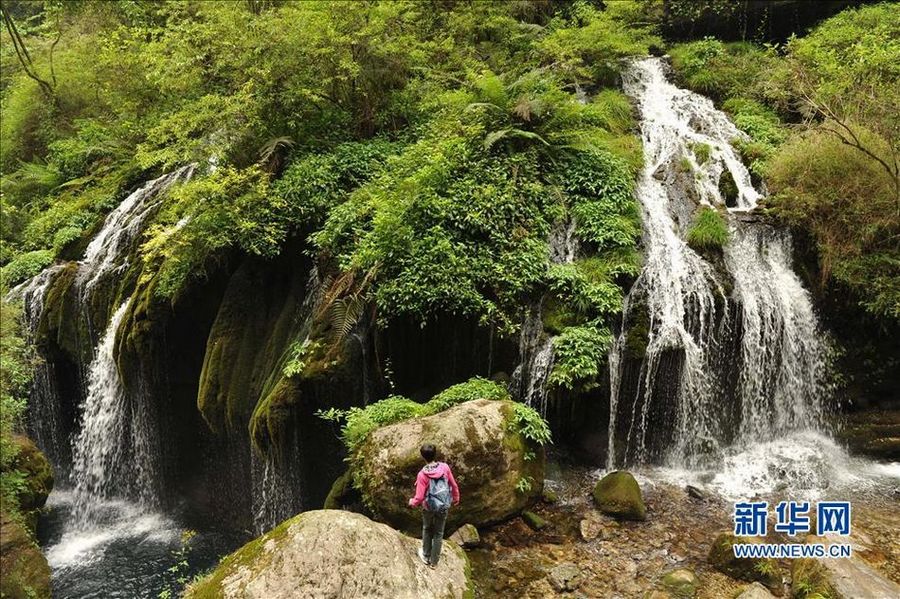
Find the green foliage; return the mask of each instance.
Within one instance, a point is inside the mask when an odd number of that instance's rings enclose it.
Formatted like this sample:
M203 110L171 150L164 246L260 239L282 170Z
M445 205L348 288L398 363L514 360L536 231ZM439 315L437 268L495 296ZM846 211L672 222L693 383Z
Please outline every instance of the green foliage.
M778 59L774 49L761 47L745 42L725 43L713 38L708 37L701 40L678 45L670 49L673 65L680 80L689 88L720 101L733 97L745 97L749 98L764 97L770 93L766 83L766 76L778 68Z
M596 380L605 361L607 352L613 340L611 332L606 328L588 325L566 327L553 339L554 363L549 379L551 384L570 389L578 386L585 390L596 386Z
M514 403L512 419L509 425L511 431L518 432L526 439L531 442L542 446L550 442L552 437L551 431L547 423L536 410L522 403Z
M53 263L53 252L48 250L37 250L20 254L0 269L0 286L6 286L11 287L37 274L44 268Z
M702 207L696 216L695 220L687 234L687 243L696 250L710 250L721 249L728 243L729 235L727 224L722 216L717 210L707 207Z
M794 138L783 146L771 164L769 183L773 196L770 203L775 213L792 225L808 230L815 241L823 281L836 280L852 290L857 301L872 314L885 318L900 319L900 226L896 213L893 185L886 173L875 161L826 132L810 132ZM863 133L865 141L885 155L889 152L886 145L871 133Z
M426 410L430 413L437 413L464 402L478 399L499 400L510 399L509 394L506 388L497 382L479 377L475 377L467 381L451 386L433 397L426 405Z
M32 348L26 343L20 323L20 307L3 301L0 311L0 381L0 499L5 511L14 517L18 517L18 494L25 487L25 475L11 467L19 452L18 446L12 440L12 435L20 427L26 404L28 392L36 359ZM0 283L0 291L5 295L6 290Z
M698 164L702 166L709 159L711 152L711 148L709 144L701 143L697 143L690 146L693 152Z
M496 400L509 400L509 394L505 387L495 382L479 377L474 377L468 381L451 386L433 397L428 403L421 404L401 396L392 396L369 405L363 408L353 407L347 410L333 408L318 411L316 415L325 420L338 423L343 422L341 429L341 437L351 458L370 433L380 427L416 417L423 417L433 415L465 402L479 399ZM550 440L550 428L537 412L525 405L516 403L514 409L511 424L512 430L521 432L526 439L542 445Z

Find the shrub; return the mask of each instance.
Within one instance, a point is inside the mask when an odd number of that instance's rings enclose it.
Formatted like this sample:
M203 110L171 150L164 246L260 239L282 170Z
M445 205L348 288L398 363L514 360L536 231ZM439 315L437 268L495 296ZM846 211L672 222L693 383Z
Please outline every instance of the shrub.
M808 230L814 239L822 278L827 281L833 278L847 285L854 293L859 303L873 314L900 320L900 229L892 182L880 165L857 150L844 144L830 133L813 131L793 139L782 146L772 160L769 171L769 183L772 194L769 203L775 213L788 223ZM865 142L886 156L888 151L886 143L873 134L862 129Z
M52 251L48 250L37 250L18 255L0 270L0 288L11 287L37 274L53 262L54 255Z
M695 221L688 232L687 237L688 244L696 250L703 250L720 249L726 245L729 239L729 233L727 224L722 216L717 210L707 207L702 207L696 217Z
M612 342L612 335L608 329L596 326L568 326L553 339L554 356L554 365L548 381L552 384L570 389L579 385L586 390L596 385L596 379L600 373L600 369L606 360L606 355Z

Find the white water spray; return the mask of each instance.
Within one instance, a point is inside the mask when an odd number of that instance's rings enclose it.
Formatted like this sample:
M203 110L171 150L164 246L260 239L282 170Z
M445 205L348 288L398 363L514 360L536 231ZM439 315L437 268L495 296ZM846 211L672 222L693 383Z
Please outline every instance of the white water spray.
M734 215L752 209L763 195L752 187L749 174L730 142L746 138L708 99L670 84L666 79L662 59L652 58L632 62L624 76L624 90L638 103L646 164L637 185L637 197L641 205L646 256L644 267L626 301L624 323L629 323L630 309L647 309L648 341L635 396L629 404L622 401L623 348L628 330L625 326L610 355L611 403L608 467L616 466L616 442L624 443L624 457L640 463L648 459L648 437L654 410L674 415L666 462L690 468L720 460L729 444L764 441L786 432L820 428L825 401L827 370L826 350L808 294L790 268L790 240L787 234ZM739 321L732 321L723 280L710 263L687 245L683 238L698 203L726 211L733 240L725 249L725 277L734 281L733 301L738 305ZM738 337L739 382L733 397L728 397L722 359L732 332ZM721 177L730 177L738 191L733 203L727 206L718 184ZM737 431L730 430L728 422L736 401L739 415ZM632 405L630 421L621 422L623 405ZM628 422L626 439L617 436L617 428ZM706 160L698 159L700 143L709 151ZM690 163L692 176L684 174L684 161ZM660 385L674 391L660 394Z

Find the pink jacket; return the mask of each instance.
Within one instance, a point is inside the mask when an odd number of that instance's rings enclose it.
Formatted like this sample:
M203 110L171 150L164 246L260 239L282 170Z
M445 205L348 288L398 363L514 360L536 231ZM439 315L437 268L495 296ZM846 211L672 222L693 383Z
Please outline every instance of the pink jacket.
M449 466L443 462L434 462L428 464L421 469L417 475L415 496L409 499L409 507L416 507L423 504L429 483L429 479L437 479L446 476L451 490L452 500L453 505L457 505L460 500L460 496L459 489Z

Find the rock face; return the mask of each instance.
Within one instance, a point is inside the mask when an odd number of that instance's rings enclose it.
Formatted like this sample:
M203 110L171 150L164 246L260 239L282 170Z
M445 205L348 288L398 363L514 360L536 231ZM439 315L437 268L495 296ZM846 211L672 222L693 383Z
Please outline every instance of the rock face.
M621 519L636 520L646 520L646 510L639 485L631 474L626 471L616 471L607 475L598 482L593 491L593 499L602 512Z
M734 544L761 542L755 538L738 537L729 533L722 533L713 542L708 559L711 565L720 571L734 578L751 582L758 581L770 588L776 588L782 583L777 563L773 560L767 559L735 558L732 548Z
M11 518L4 511L0 516L0 596L11 599L42 599L50 597L50 570L46 559L37 546L28 531L22 523Z
M407 507L408 500L413 494L416 475L423 465L418 449L428 441L438 446L439 459L450 463L461 492L461 504L450 510L447 526L448 533L463 523L479 526L503 520L515 515L541 497L544 473L544 453L541 447L531 443L512 425L514 404L510 401L490 400L472 400L429 417L412 419L375 430L363 444L353 466L355 480L361 482L364 501L378 518L398 528L413 532L421 527L420 513ZM527 481L526 490L517 490L520 481Z
M286 521L265 535L256 539L225 558L211 574L188 588L185 597L195 599L216 597L250 599L285 599L299 597L314 599L353 599L357 598L418 599L425 597L443 599L470 597L473 591L467 577L468 565L464 552L452 543L445 543L438 566L432 571L417 556L418 541L359 514L333 510L319 510L304 513Z

